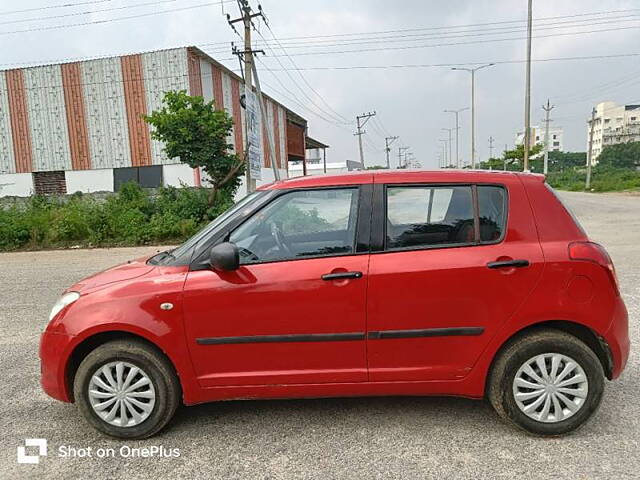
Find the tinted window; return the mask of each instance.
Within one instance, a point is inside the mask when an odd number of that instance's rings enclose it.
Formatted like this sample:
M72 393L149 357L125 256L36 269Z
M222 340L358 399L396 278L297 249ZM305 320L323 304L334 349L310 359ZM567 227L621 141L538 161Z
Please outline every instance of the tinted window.
M282 260L321 255L337 255L353 253L354 249L358 198L358 190L354 188L303 191L287 193L275 199L240 226L231 234L229 240L239 246L242 264Z
M471 188L466 186L459 187L387 187L387 215L386 236L387 248L401 248L453 244L462 244L474 242L474 220Z
M499 240L502 236L505 226L505 218L506 194L504 188L493 186L478 186L478 200L480 228L480 240L483 242L491 242Z

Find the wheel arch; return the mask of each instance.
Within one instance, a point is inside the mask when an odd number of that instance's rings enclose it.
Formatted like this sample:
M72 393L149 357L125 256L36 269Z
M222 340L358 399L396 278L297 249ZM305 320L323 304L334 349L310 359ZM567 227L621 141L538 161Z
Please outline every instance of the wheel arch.
M561 320L548 320L528 325L515 332L504 341L496 351L489 366L485 382L485 395L495 363L503 351L512 343L518 339L533 332L546 329L553 329L562 331L571 335L582 341L595 353L599 360L608 379L611 380L613 369L613 362L610 350L606 342L603 338L590 328L584 325L573 321Z
M175 365L170 357L159 345L140 335L124 330L109 330L95 333L82 340L79 344L75 346L68 358L65 370L65 386L70 402L74 402L73 388L73 384L79 365L90 352L102 345L114 340L118 340L129 339L137 341L153 349L160 355L165 358L175 374L181 389L181 397L184 390L181 378Z

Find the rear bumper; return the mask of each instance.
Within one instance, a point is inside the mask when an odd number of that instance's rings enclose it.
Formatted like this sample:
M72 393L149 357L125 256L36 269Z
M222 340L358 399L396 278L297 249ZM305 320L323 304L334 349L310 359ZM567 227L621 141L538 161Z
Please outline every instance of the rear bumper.
M64 334L44 332L41 337L39 352L41 367L41 385L45 393L55 399L65 402L71 402L71 396L67 386L65 367L67 362L66 361L74 337Z
M626 366L630 350L630 342L628 328L628 314L624 302L619 298L611 325L604 335L604 338L608 345L611 352L613 366L611 374L611 379L618 378Z

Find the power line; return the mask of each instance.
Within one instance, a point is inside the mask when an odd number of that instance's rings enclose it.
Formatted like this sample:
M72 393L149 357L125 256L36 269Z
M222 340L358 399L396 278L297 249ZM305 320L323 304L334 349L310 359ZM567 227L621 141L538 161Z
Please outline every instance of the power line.
M37 21L71 17L78 16L122 10L166 3L174 3L178 0L156 0L156 1L131 5L112 7L103 9L89 10L45 17L40 17L24 19L20 19L0 22L0 25L32 22Z
M112 0L93 0L91 1L87 1L75 3L70 3L40 7L19 10L9 11L0 12L0 15L8 15L20 13L28 13L28 12L45 10L71 7L80 6L91 4L96 4L109 2Z
M496 65L517 64L526 62L526 60L495 60L491 61L480 61L456 63L413 64L364 65L336 66L310 67L303 67L299 69L304 71L321 70L346 70L369 69L390 69L413 68L443 68L465 66L473 66L486 63L492 63ZM640 56L640 52L629 53L602 55L581 56L531 59L532 62L574 61L585 60L618 58L635 57ZM275 72L279 69L271 69Z
M483 37L493 35L504 35L508 34L526 32L524 28L506 27L511 30L501 31L494 30L505 30L504 26L499 28L483 29L466 31L443 34L438 33L410 34L389 36L385 37L380 35L370 38L361 38L347 39L337 42L333 40L318 40L302 42L295 42L285 43L289 48L300 49L317 48L328 47L328 48L344 46L386 44L404 42L414 42L426 40L445 40L470 37ZM619 24L631 22L638 22L640 18L628 18L631 17L640 17L640 15L636 15L626 16L619 20L612 20L613 17L604 21L586 23L571 25L565 25L568 23L577 23L575 22L562 22L534 28L535 32L548 30L571 29L589 27L600 25ZM574 34L580 34L584 32L571 32ZM214 49L220 51L221 46ZM271 43L265 39L266 44Z
M512 37L510 38L477 40L466 42L457 42L433 44L372 48L367 48L347 50L341 50L314 52L303 52L290 54L294 56L336 55L341 54L389 51L393 51L451 46L468 45L472 44L475 45L479 44L524 40L528 37ZM544 35L536 35L532 37L536 39L543 38L561 37L568 36L616 31L640 28L640 25L633 25L635 26L613 28L578 32L569 32Z
M342 128L348 129L344 123L338 122L330 117L326 116L326 112L320 108L318 109L324 113L319 113L307 106L301 101L298 98L296 94L283 83L279 76L274 73L259 57L256 57L266 71L270 73L281 86L286 91L295 98L295 103L296 103L306 110L313 113L314 115L328 123L338 126ZM318 108L314 101L312 104ZM296 84L296 85L300 90L300 86Z
M413 32L429 30L449 30L459 28L477 27L515 23L526 23L526 21L519 19L512 20L471 24L430 27L420 27L414 28L379 31L367 32L357 32L338 34L289 37L280 38L283 40L315 39L322 38L332 38L365 35L373 35L378 36L382 34L394 33ZM581 17L588 16L606 15L616 13L635 12L639 12L640 9L624 9L626 10L605 11L559 16L535 18L534 22L538 22L550 20ZM226 42L217 42L210 45L228 43Z
M266 25L273 38L278 44L284 53L285 53L297 72L304 82L318 97L329 109L332 112L340 119L348 124L353 124L350 122L343 116L339 112L335 111L323 97L317 92L300 71L297 65L294 60L290 57L285 49L278 40L275 35L275 34L268 23ZM264 40L264 38L260 33L260 35Z
M276 56L276 60L282 69L293 83L300 91L303 95L309 101L325 115L330 118L333 118L335 123L340 123L344 125L348 125L352 122L349 122L343 117L339 113L335 112L313 87L308 83L302 74L298 70L298 73L310 89L328 106L331 111L325 109L316 103L312 97L305 91L293 77L290 72ZM281 47L294 66L297 67L295 63L288 55L283 47ZM267 48L273 53L273 51L269 46ZM262 33L258 32L257 33L262 37ZM260 63L264 65L264 61ZM272 72L271 72L274 76L276 75Z
M219 5L219 1L206 2L207 3L190 6L151 12L108 19L84 22L72 24L47 26L35 27L27 29L10 31L0 32L0 36L21 33L69 28L80 26L104 24L118 21L127 20L175 12L189 10L206 7L214 5Z

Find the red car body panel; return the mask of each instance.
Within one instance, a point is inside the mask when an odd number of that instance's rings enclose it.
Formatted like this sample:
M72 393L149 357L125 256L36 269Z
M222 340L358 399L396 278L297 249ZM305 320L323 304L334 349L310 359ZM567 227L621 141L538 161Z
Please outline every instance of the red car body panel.
M495 172L443 171L431 172L387 171L291 179L265 186L261 190L281 190L349 185L430 184L500 184L508 190L508 214L506 234L498 243L460 247L371 253L246 265L236 271L190 270L189 266L166 267L149 265L142 259L96 274L67 289L81 293L77 301L61 311L49 324L41 340L42 387L49 395L63 401L73 401L70 377L73 352L86 341L108 332L121 332L142 337L162 350L173 364L180 379L185 405L224 399L372 395L458 395L481 399L484 393L487 374L500 347L518 331L541 322L563 321L587 327L606 344L611 356L611 379L620 376L629 355L628 321L625 306L607 270L594 262L573 260L569 257L568 242L587 241L586 236L538 175ZM209 344L199 342L220 337L319 335L335 335L336 341ZM479 335L378 339L378 331L432 329L454 327L482 329ZM485 267L491 261L522 258L530 262L529 268L492 270ZM319 280L324 273L360 270L362 279L328 281ZM162 303L172 303L172 310L160 309Z

